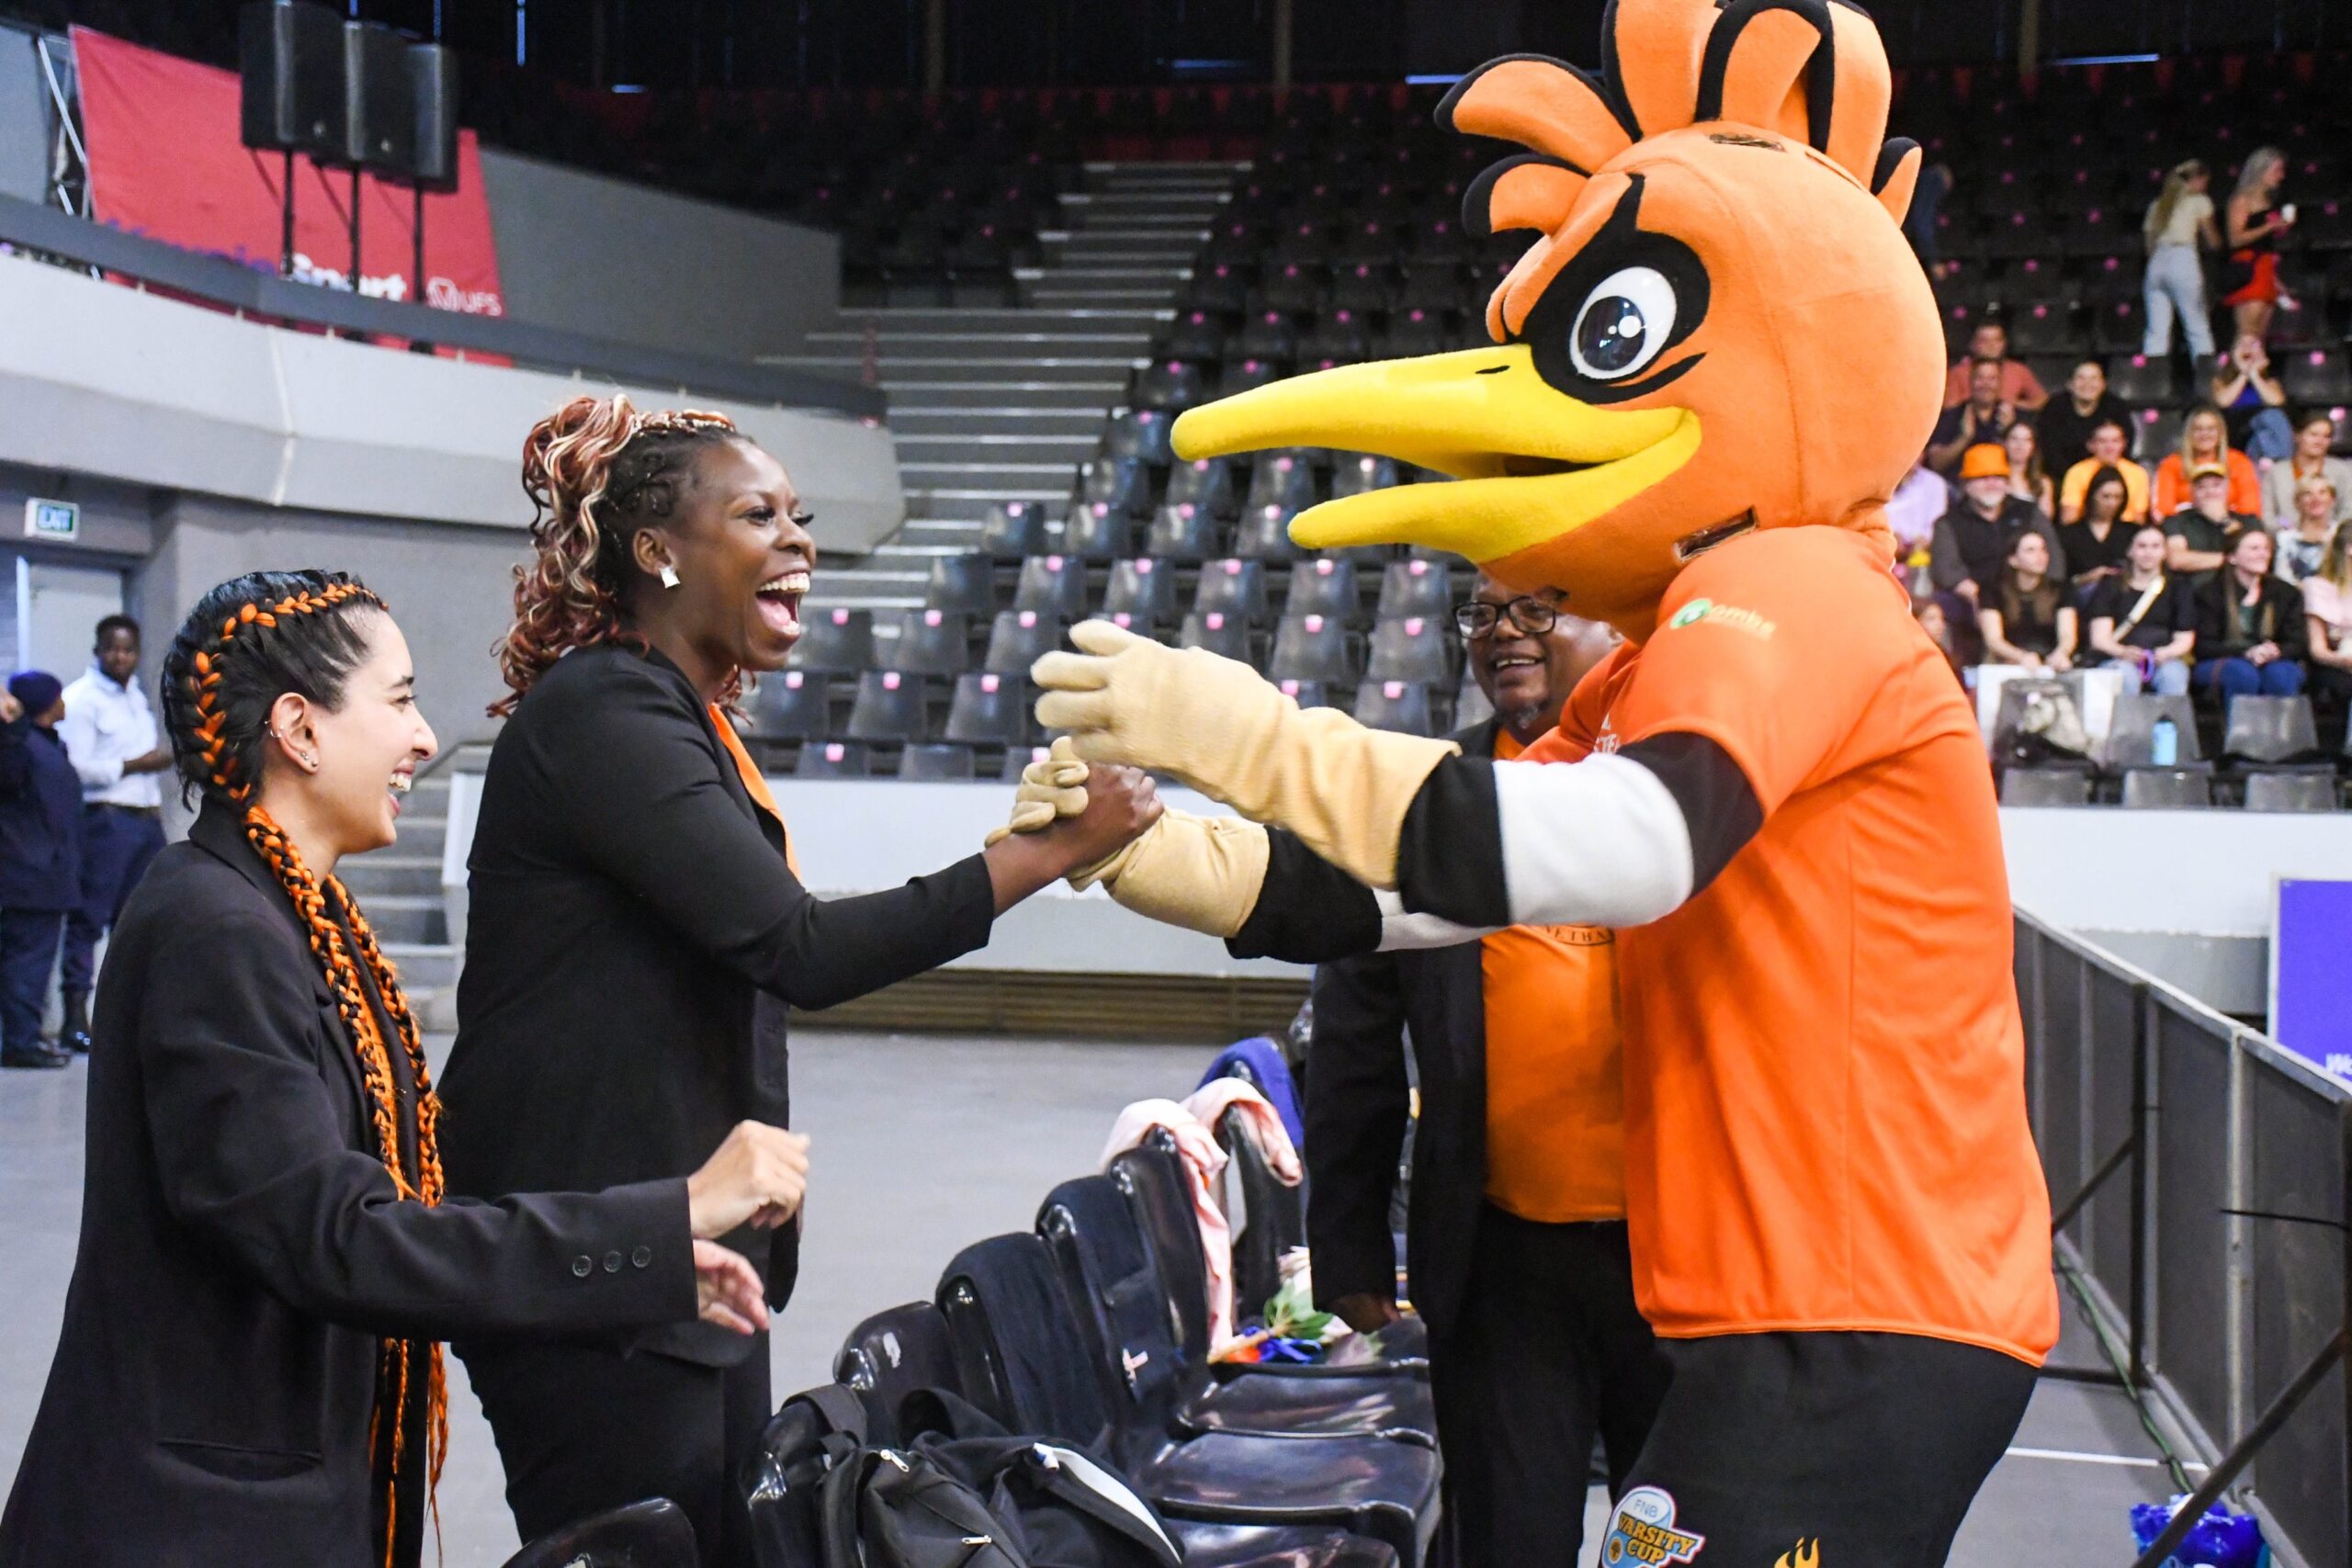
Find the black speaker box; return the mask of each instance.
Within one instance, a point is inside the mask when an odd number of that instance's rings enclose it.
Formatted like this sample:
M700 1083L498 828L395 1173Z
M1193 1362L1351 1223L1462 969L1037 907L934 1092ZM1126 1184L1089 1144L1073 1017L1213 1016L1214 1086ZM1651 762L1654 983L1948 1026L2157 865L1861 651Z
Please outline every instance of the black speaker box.
M342 159L346 136L343 18L324 6L309 4L252 4L240 13L241 129L243 144L253 149L301 152L328 162Z
M409 46L408 61L414 107L414 147L413 181L429 190L450 191L458 186L457 153L458 64L454 52L437 43Z
M341 162L403 179L412 174L415 165L417 125L406 42L396 32L381 25L347 21L343 24L343 59L345 87L345 129Z

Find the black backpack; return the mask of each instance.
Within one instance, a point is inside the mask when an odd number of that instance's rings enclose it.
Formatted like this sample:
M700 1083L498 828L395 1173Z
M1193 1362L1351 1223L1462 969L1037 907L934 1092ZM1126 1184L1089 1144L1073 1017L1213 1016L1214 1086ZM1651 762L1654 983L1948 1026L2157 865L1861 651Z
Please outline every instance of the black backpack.
M922 1455L891 1449L862 1449L827 1472L820 1494L824 1568L1035 1568L1007 1540L1004 1527L976 1491Z
M1182 1554L1156 1511L1129 1479L1098 1456L1072 1445L1008 1433L990 1417L952 1393L932 1389L911 1400L904 1418L928 1428L911 1441L914 1454L985 1498L1006 1540L1029 1568L1181 1568Z

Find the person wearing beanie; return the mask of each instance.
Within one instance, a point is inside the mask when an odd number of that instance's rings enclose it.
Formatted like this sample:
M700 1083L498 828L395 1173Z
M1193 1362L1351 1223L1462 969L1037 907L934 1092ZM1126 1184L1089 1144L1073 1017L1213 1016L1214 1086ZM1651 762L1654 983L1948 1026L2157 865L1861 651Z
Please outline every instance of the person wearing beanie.
M52 1048L40 1037L47 991L66 912L80 903L82 785L55 728L64 714L62 682L47 672L28 671L13 675L0 702L0 1067L33 1069L64 1067L72 1053Z
M1996 441L1973 445L1962 457L1958 472L1962 499L1938 521L1930 548L1930 579L1938 592L1952 593L1967 603L1970 621L1980 604L1981 585L1997 577L2017 534L2030 529L2042 534L2053 560L2064 558L2059 538L2049 518L2030 502L2008 491L2009 465L2006 448Z

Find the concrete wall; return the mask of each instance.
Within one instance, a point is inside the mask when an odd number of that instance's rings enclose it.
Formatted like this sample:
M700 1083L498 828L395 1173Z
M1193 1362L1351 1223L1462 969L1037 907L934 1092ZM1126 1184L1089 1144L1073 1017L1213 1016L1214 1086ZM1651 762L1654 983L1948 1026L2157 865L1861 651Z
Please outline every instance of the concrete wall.
M17 26L0 24L0 194L33 201L46 200L50 146L53 118L36 48L39 33Z
M526 321L599 337L736 357L797 352L809 330L831 322L839 304L839 241L831 233L486 147L481 155L507 311Z
M182 496L169 500L158 512L153 556L133 574L133 611L147 628L152 667L196 599L215 584L248 570L315 568L353 571L387 601L409 642L418 674L419 704L445 746L495 733L484 707L504 692L492 650L512 619L512 568L524 553L525 540L513 529L424 524L293 508L270 508L217 497Z
M516 478L521 438L536 420L571 396L611 388L546 373L416 355L256 323L17 256L0 257L0 461L329 513L523 527L530 515ZM698 396L693 401L725 412L785 463L818 519L818 541L828 550L861 555L899 525L905 510L888 430L854 418ZM676 388L626 388L647 407L680 402Z

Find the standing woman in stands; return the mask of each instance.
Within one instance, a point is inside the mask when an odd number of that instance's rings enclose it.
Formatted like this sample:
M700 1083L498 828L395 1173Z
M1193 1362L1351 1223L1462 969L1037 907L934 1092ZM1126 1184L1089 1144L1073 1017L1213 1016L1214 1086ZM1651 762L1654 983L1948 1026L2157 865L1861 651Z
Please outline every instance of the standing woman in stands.
M2176 312L2194 361L2200 367L2216 354L2202 272L2202 250L2221 248L2210 194L2210 172L2200 161L2191 158L2171 169L2143 220L2143 238L2149 255L2143 280L2144 327L2143 355L2153 359L2170 355Z
M1159 807L1142 774L1095 770L1086 813L1045 833L1023 833L888 892L830 901L814 898L798 879L785 822L726 713L744 674L780 669L797 637L817 554L795 488L779 463L716 414L639 414L621 397L576 400L534 428L524 448L524 485L539 509L502 661L514 694L490 763L469 862L471 898L458 1040L444 1082L451 1190L475 1194L647 1179L692 1168L738 1120L787 1123L786 1007L823 1008L930 969L987 942L994 916L1055 880L1108 855L1156 818ZM458 1344L505 1459L508 1499L526 1538L596 1509L661 1494L687 1510L711 1564L749 1561L740 1470L771 1410L767 1346L685 1327L554 1345ZM797 1230L733 1238L764 1271L771 1304L783 1305L797 1275Z
M2223 280L2223 304L2233 310L2234 334L2264 341L2283 293L2278 276L2279 239L2294 225L2292 207L2280 208L2275 196L2287 173L2284 154L2276 147L2263 146L2249 153L2225 210L2227 256Z
M342 857L390 845L414 768L434 754L402 636L375 596L352 578L311 571L257 573L221 584L198 604L164 665L164 716L174 763L202 806L187 841L163 850L116 925L98 997L99 1049L90 1061L81 1239L51 1376L0 1525L0 1563L9 1568L153 1568L164 1563L414 1568L447 1442L440 1339L454 1334L585 1333L696 1320L747 1344L765 1320L757 1278L744 1258L704 1238L785 1220L797 1203L806 1160L790 1134L747 1125L692 1179L638 1178L599 1192L445 1201L434 1099L415 1021L365 918L334 874Z

